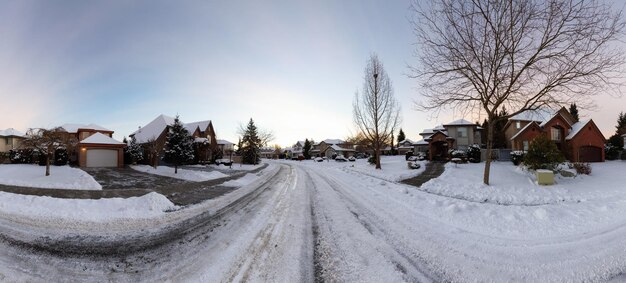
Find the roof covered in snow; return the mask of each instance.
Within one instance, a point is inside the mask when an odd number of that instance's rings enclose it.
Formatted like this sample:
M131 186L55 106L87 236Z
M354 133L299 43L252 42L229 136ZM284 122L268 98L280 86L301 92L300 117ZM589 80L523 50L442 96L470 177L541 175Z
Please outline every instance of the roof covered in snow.
M530 125L536 125L536 122L532 121L526 125L514 134L510 139L510 140L514 140L516 138L528 128L532 126Z
M338 146L334 144L329 147L331 148L335 151L337 151L342 152L340 151L348 152L355 151L354 149L344 148Z
M82 144L103 144L120 145L124 145L124 143L116 140L104 134L98 132L79 142Z
M152 139L157 139L161 133L165 130L167 126L174 124L174 118L172 117L161 114L145 126L140 128L131 135L134 135L137 143L145 143Z
M200 130L201 131L205 131L211 122L210 120L205 120L207 121L202 121L184 124L184 126L189 132L191 135L198 127Z
M408 142L409 143L413 143L413 141L409 139L406 139L398 143L403 144Z
M570 140L580 132L591 120L589 119L585 120L583 120L575 123L574 125L573 123L571 130L565 139L568 140Z
M510 120L525 121L532 121L543 122L548 120L554 116L557 111L549 109L539 109L530 111L532 110L525 111L514 116L510 118Z
M77 133L79 129L91 130L100 131L113 132L113 131L96 124L87 124L89 125L84 124L68 123L61 126L61 128L62 128L69 133Z
M336 144L341 144L346 143L343 140L339 139L327 139L323 141L324 143L333 145Z
M25 134L13 128L9 128L5 130L0 130L0 136L6 136L4 137L12 136L21 137L25 137Z
M460 119L453 121L449 123L442 125L445 126L476 126L476 124L464 119Z
M217 144L220 145L233 145L235 144L226 140L218 139L217 140Z
M421 140L420 140L416 142L413 143L413 145L428 145L429 143L423 139Z

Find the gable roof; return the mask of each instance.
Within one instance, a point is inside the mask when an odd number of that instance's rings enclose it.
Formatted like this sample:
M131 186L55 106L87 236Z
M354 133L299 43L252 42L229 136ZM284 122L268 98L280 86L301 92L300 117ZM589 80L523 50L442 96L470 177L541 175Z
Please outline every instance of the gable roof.
M522 128L511 137L510 140L513 140L517 138L520 134L524 132L528 129L533 125L535 125L539 126L537 122L536 121L532 121Z
M116 140L110 137L99 132L96 133L81 141L79 142L82 144L105 144L120 145L124 145L124 143Z
M408 142L412 144L413 142L413 141L409 139L405 139L405 140L399 142L400 144L404 144L404 143Z
M72 123L68 123L61 126L61 128L62 128L69 133L77 133L79 129L94 130L98 131L113 132L113 131L96 124L91 123L87 125L83 124Z
M337 144L341 144L346 143L343 140L339 139L327 139L323 141L324 143L332 145Z
M205 131L208 127L208 126L211 122L211 120L204 120L206 121L201 121L190 123L188 123L184 124L184 126L188 131L191 134L193 134L198 127L200 130L201 131Z
M456 120L446 124L443 124L443 126L476 126L476 124L464 119L460 119Z
M0 136L4 136L7 137L11 136L20 137L25 137L25 134L13 128L9 128L5 130L0 130Z
M413 143L413 145L428 145L429 143L423 139L421 140L420 140L416 142Z
M355 151L354 149L343 148L338 146L334 144L329 147L336 151L344 151L348 152Z
M140 128L130 135L134 135L137 143L145 143L149 141L147 140L153 139L157 139L166 128L168 126L174 124L174 118L172 117L161 114L145 126Z
M509 120L521 121L532 121L543 122L549 119L554 116L557 111L555 111L551 109L538 109L536 110L528 110L517 114L510 118Z
M569 133L566 137L565 139L567 140L571 140L587 126L590 125L599 133L602 138L602 139L606 141L606 139L604 136L595 124L592 119L587 119L589 120L580 121L574 124L571 129Z

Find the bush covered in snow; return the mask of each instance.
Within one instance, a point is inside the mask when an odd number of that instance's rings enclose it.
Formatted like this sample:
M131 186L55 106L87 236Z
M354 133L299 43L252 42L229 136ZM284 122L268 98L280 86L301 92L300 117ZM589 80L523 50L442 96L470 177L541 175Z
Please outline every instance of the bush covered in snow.
M512 151L510 155L511 156L511 160L513 163L516 166L522 163L525 154L524 151Z
M468 146L467 155L467 157L469 161L473 163L477 163L481 162L481 150L479 145L475 144Z
M591 166L589 163L576 162L571 164L571 168L576 170L577 173L580 174L590 175L592 171Z
M36 155L32 149L14 149L9 151L9 158L11 163L16 164L29 164L34 163Z
M555 143L550 140L546 135L538 135L530 145L528 150L524 156L523 161L528 168L533 170L542 169L554 170L558 164L563 163L565 159L562 153L558 149Z
M451 158L458 158L465 162L467 158L467 155L465 151L456 149L453 149L448 152L450 153L448 153Z

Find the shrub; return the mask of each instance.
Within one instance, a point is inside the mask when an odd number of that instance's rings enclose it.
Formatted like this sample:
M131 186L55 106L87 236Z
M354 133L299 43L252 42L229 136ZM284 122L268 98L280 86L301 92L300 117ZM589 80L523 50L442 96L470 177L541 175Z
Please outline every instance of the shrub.
M465 151L461 150L451 150L450 149L449 154L451 157L452 158L458 158L465 159L467 156Z
M524 151L512 151L510 157L511 155L511 160L513 163L516 166L522 163L525 154Z
M590 175L592 171L591 166L589 163L584 163L576 162L578 163L573 163L572 166L576 171L579 175L580 174Z
M473 163L477 163L481 162L481 150L479 145L475 144L469 146L467 152L467 157L469 161Z
M34 153L32 149L14 149L9 151L9 158L11 163L16 164L28 164L33 163L35 154Z
M408 160L409 158L409 157L413 156L413 152L412 151L408 151L405 155L405 160Z
M4 163L8 161L10 161L10 157L8 152L0 152L0 164Z
M610 144L606 144L604 149L605 153L605 159L608 160L614 160L618 159L619 155L619 148L616 147Z
M376 163L376 157L375 159L376 154L371 155L368 159L368 163L372 165L375 165Z
M623 150L621 153L620 159L622 160L626 160L626 150Z
M555 143L550 140L546 135L539 135L531 142L528 150L524 156L523 161L525 165L529 168L533 170L541 169L545 169L554 170L557 165L565 161L563 154L559 151Z
M67 165L69 157L66 149L62 148L55 149L54 160L53 164L57 166L60 166Z

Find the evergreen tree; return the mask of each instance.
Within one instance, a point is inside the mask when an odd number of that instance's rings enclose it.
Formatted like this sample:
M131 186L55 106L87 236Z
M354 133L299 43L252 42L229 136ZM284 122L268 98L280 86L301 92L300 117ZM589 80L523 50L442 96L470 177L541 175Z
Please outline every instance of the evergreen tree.
M236 155L241 156L242 154L242 144L241 137L240 137L237 144L237 150L235 151Z
M193 138L185 128L177 115L173 123L170 127L168 137L165 145L166 149L165 150L164 161L174 164L175 168L175 173L176 175L178 166L190 161L194 160Z
M616 135L622 136L620 135L626 134L626 114L625 114L622 112L620 112L617 122L616 129Z
M253 119L251 118L246 129L244 134L241 140L242 146L242 162L245 164L256 164L260 161L259 152L260 147L262 142L258 135L257 128L254 123Z
M143 149L138 143L137 145L136 138L132 135L131 140L126 149L130 158L131 158L131 161L133 164L143 160Z
M577 107L578 106L574 103L572 104L570 104L570 106L569 110L570 114L574 117L575 122L578 122L579 120L579 113Z
M401 128L400 128L397 138L397 140L398 144L406 139L405 134Z
M308 160L309 159L311 158L310 154L311 146L312 148L311 142L307 139L305 139L305 142L303 146L303 154L304 158Z

